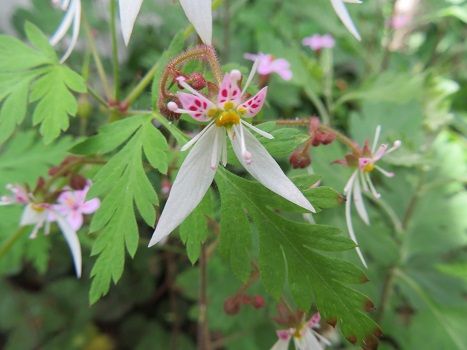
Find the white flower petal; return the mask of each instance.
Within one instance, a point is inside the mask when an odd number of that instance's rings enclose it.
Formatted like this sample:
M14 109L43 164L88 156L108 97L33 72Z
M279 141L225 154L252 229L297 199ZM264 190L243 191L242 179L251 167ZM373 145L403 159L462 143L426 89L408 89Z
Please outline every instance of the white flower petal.
M73 24L72 37L69 46L67 50L63 56L60 61L62 63L70 56L77 43L79 36L80 29L81 15L81 0L77 0L71 4L71 7L75 6L74 7L74 13Z
M231 138L234 151L239 161L252 176L267 188L286 199L302 207L311 212L315 212L314 208L300 191L284 173L278 164L261 144L248 130L244 128L244 136L246 148L252 155L251 161L248 165L243 156L240 141L238 135Z
M170 234L176 227L180 225L187 216L193 211L203 198L210 186L214 178L216 171L211 168L211 151L215 136L218 131L216 126L211 126L198 141L193 147L181 166L171 189L169 196L149 244L149 247L157 243Z
M77 277L81 277L82 269L82 259L80 243L76 232L71 227L68 223L62 216L55 212L54 212L58 226L59 226L68 245L71 253L76 273Z
M195 136L189 141L182 146L181 150L182 152L187 150L190 148L198 141L214 122L213 120L211 123L210 123Z
M329 340L320 334L314 331L313 330L314 335L324 344L327 346L331 346L332 344Z
M354 202L355 206L360 217L368 226L369 224L369 219L368 214L365 207L363 199L362 192L360 184L360 179L357 177L355 180L353 188Z
M20 226L25 226L39 223L40 222L45 220L46 216L46 212L45 210L41 212L38 211L33 209L32 204L30 204L25 207L20 220Z
M273 346L270 350L287 350L289 349L289 345L290 339L289 340L279 339Z
M350 238L358 245L358 242L352 225L351 208L352 197L353 187L356 180L356 176L352 176L347 185L348 189L347 192L347 196L346 200L345 209L346 222ZM356 250L358 255L362 262L365 267L367 267L367 265L362 253L359 247L357 245Z
M120 15L121 29L125 45L128 45L134 26L135 22L140 10L143 0L119 0L119 11Z
M331 0L331 3L336 13L340 19L346 27L357 40L361 40L361 38L348 12L346 8L343 0ZM344 2L356 3L360 3L361 2L355 1L350 1L348 0Z
M49 40L49 43L53 46L54 46L65 36L72 24L75 14L76 7L75 7L73 3L68 9L62 21L56 31Z
M294 337L294 341L295 345L298 350L322 350L323 348L316 337L314 335L311 330L307 329L304 333L302 337L298 338Z
M205 44L210 45L212 44L212 0L179 0L182 7L187 17L194 27L200 37Z

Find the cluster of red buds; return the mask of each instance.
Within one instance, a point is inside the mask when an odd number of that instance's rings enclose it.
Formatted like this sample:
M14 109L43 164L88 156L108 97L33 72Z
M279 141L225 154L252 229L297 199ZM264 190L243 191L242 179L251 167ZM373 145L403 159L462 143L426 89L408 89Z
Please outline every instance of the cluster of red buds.
M180 78L193 89L199 91L206 89L205 95L210 96L217 94L218 86L221 80L222 75L215 51L212 47L205 45L200 45L186 51L172 59L165 69L160 80L159 91L159 98L157 102L158 107L162 115L171 120L178 120L181 115L167 108L167 103L172 102L179 104L177 96L171 89L175 85L181 90L184 88L178 83ZM207 62L214 77L217 83L210 81L200 72L183 73L183 69L187 63L196 61Z
M335 133L322 128L320 122L319 118L315 117L311 117L309 121L309 132L310 138L302 145L297 148L290 156L289 161L293 168L305 168L311 164L310 147L317 147L321 145L326 145L330 144L334 141L336 137Z
M73 172L73 165L79 163L80 157L70 156L63 160L60 164L49 169L48 174L53 177L64 177L69 179L69 186L74 190L83 190L86 186L88 182L86 178L79 174Z
M234 315L238 313L243 305L251 305L253 308L258 309L265 307L265 300L261 295L257 295L251 296L244 294L237 294L229 298L228 297L224 303L224 311L229 315Z

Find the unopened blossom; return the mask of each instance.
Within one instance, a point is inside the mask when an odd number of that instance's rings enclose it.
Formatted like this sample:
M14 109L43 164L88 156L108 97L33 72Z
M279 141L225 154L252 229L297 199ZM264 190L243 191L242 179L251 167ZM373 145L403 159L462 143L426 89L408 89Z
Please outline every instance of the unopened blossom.
M53 222L57 223L69 247L72 256L75 269L77 276L80 277L82 270L82 259L80 243L76 232L61 213L57 210L53 204L40 202L35 200L33 195L27 191L24 187L17 185L7 185L7 188L12 192L12 196L2 196L0 199L0 205L12 205L16 204L25 206L21 217L19 226L34 226L29 237L32 239L36 238L40 230L44 229L44 233L48 235L50 231L50 227Z
M360 35L353 22L345 5L345 3L357 4L361 4L363 2L360 0L330 0L333 7L336 13L345 26L350 32L357 40L361 40Z
M302 44L309 47L314 51L321 51L322 49L329 48L333 48L335 45L335 41L332 35L328 34L321 35L319 34L314 34L314 35L307 37L302 40Z
M243 58L253 61L259 61L257 69L258 74L265 76L275 73L279 75L282 79L287 81L291 79L293 75L290 67L290 63L286 59L280 58L276 58L272 55L259 52L258 54L246 53Z
M257 180L270 190L308 211L314 211L313 207L300 191L283 172L277 163L249 130L253 131L266 138L272 140L273 136L247 122L245 119L250 119L259 113L266 99L267 87L262 88L257 94L250 98L246 98L245 91L252 80L258 63L256 61L242 91L238 83L242 80L241 74L237 69L225 74L216 99L212 101L188 85L182 76L177 79L180 86L191 93L178 92L177 96L181 107L174 102L169 102L168 109L179 114L186 113L197 121L208 123L202 131L182 147L182 151L192 148L180 168L172 187L167 201L149 245L154 245L170 234L198 205L208 190L214 178L219 163L227 165L227 137L231 141L235 155L247 171Z
M63 19L56 31L49 40L50 44L54 46L64 39L71 27L71 38L67 49L61 60L62 63L69 57L76 45L78 40L80 28L82 5L80 0L51 0L53 5L65 12ZM179 0L183 10L205 44L211 45L212 39L212 0ZM128 45L136 19L140 10L143 0L119 0L119 7L121 30L125 44Z
M57 200L57 204L53 207L60 213L61 213L72 228L77 231L83 226L83 215L88 215L94 213L100 207L100 201L97 197L86 201L86 196L91 185L88 183L83 190L67 190L61 193Z
M364 202L362 192L369 192L375 199L379 199L381 195L376 189L371 179L370 174L376 171L387 177L393 177L394 173L385 170L377 164L385 155L389 154L397 149L401 146L401 141L396 140L390 148L387 144L382 144L378 146L379 138L381 131L381 127L377 126L375 135L371 150L367 141L362 149L355 150L353 153L346 156L345 160L337 162L355 168L344 188L344 192L346 195L346 205L345 210L346 222L349 234L353 241L358 244L352 223L351 208L352 203L353 203L361 219L369 226L369 217ZM365 267L367 267L364 257L359 247L357 247L356 251Z
M293 339L296 350L323 350L327 346L331 345L330 341L314 330L319 328L320 314L317 313L312 316L310 320L301 324L299 327L280 330L277 331L278 340L270 350L288 350L290 341Z

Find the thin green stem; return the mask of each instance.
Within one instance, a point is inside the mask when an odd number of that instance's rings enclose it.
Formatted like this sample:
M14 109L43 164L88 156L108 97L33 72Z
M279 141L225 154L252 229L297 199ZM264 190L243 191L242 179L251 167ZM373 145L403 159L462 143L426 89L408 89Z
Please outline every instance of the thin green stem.
M119 70L118 51L118 47L116 27L116 0L110 0L110 28L112 44L112 61L113 65L114 93L114 99L118 102L120 95L120 83Z
M83 15L83 22L89 46L95 63L98 75L107 98L111 98L112 94L110 86L108 82L106 73L99 55L94 38L92 34L91 29L85 17Z
M186 143L188 139L186 135L171 122L161 115L157 113L153 112L152 115L157 122L158 122L172 134L179 144L182 144Z
M22 236L26 231L27 227L23 226L22 226L0 246L0 259L4 257L10 250L16 242L16 241L22 237Z
M333 60L334 62L333 55L333 49L327 49L322 52L322 65L324 69L324 93L326 105L328 111L333 111L333 102L332 89L334 77Z
M87 88L90 96L91 95L98 103L100 103L104 108L108 109L109 107L107 103L94 89L89 86Z
M331 119L329 114L325 106L318 96L310 87L305 87L305 92L306 94L317 109L322 121L325 125L329 125Z
M159 66L159 62L156 62L134 88L130 92L124 100L123 104L125 104L129 106L131 106L134 102L144 91L147 87L152 81L156 73Z

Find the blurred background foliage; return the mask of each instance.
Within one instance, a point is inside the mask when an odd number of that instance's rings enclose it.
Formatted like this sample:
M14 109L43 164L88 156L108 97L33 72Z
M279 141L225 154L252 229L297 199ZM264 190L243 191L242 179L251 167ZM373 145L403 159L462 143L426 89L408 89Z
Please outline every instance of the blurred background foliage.
M223 63L249 66L242 56L247 52L264 52L289 60L294 76L289 83L271 75L268 104L262 121L323 115L316 104L316 98L325 106L332 124L360 143L371 138L377 125L383 126L382 139L386 141L402 140L404 148L390 156L391 170L397 172L393 179L376 178L383 199L368 206L372 226L366 226L355 217L354 223L362 249L368 260L370 281L359 288L374 301L376 308L372 315L383 327L380 349L467 349L467 231L466 157L467 73L467 2L460 0L413 0L415 14L406 27L394 31L388 24L394 10L393 0L364 1L361 6L348 6L363 38L360 43L350 36L334 14L328 0L224 0L216 12L214 44ZM133 260L128 260L122 279L106 297L90 308L88 301L89 273L93 259L88 257L93 238L85 233L80 234L84 252L84 277L78 281L74 278L67 248L58 234L29 241L24 234L0 261L0 347L7 349L195 349L198 287L198 269L189 263L179 237L172 237L164 247L145 249L151 230L144 224L140 226L141 247ZM236 316L226 315L222 304L241 287L224 260L216 256L210 261L208 294L210 328L215 349L267 350L275 340L274 303L257 282L247 292L266 297L266 307L258 310L245 305ZM120 44L123 83L129 90L163 53L173 36L187 24L178 6L167 0L145 1L129 49ZM0 189L12 181L32 184L53 165L59 164L80 133L80 118L75 118L66 137L46 146L37 138L29 120L11 140L0 147ZM2 19L0 29L24 39L23 26L26 20L33 22L45 33L53 33L63 14L53 10L48 1L8 1L8 17ZM330 163L347 152L336 142L329 146L312 149L312 170L322 177L322 184L341 191L351 171ZM106 1L84 1L85 16L95 31L99 49L109 70L111 50L107 23L108 14ZM301 44L302 38L315 33L331 33L336 39L336 48L316 54ZM6 242L17 229L19 208L0 207L0 242ZM86 109L87 129L96 131L103 112L87 96L81 96L80 107ZM340 206L326 211L316 217L317 222L332 224L345 230L344 208ZM78 48L68 62L79 73L86 53L85 38L82 34ZM353 348L330 327L322 329L338 349ZM137 101L137 108L151 108L150 91ZM359 264L353 251L344 256ZM287 166L287 153L282 152L281 164Z

